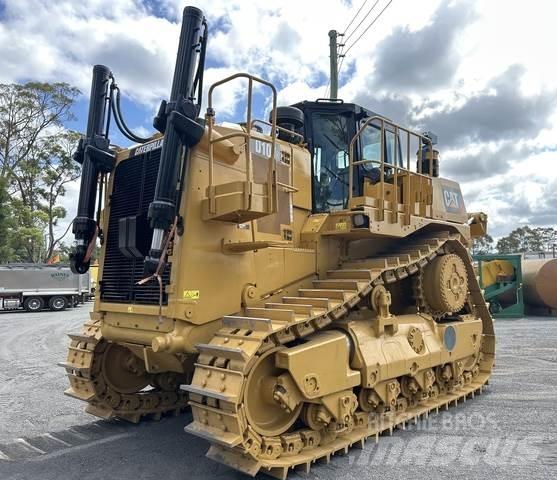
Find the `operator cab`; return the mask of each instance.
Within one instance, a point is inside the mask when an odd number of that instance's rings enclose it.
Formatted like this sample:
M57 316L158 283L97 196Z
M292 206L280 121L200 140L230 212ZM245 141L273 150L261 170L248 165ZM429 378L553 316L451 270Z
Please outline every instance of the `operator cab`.
M349 194L349 158L350 142L367 118L378 116L377 114L353 103L345 103L340 100L318 100L301 102L292 106L302 110L304 117L304 136L312 156L312 193L313 203L312 208L314 213L329 212L347 209ZM381 175L379 164L381 157L381 149L383 145L385 164L403 166L399 142L395 142L395 132L386 123L383 143L381 139L381 127L371 123L362 133L359 141L354 147L354 161L367 160L375 163L362 163L354 167L353 189L352 196L363 196L364 181L373 184L379 182ZM391 169L385 168L384 177L388 176Z

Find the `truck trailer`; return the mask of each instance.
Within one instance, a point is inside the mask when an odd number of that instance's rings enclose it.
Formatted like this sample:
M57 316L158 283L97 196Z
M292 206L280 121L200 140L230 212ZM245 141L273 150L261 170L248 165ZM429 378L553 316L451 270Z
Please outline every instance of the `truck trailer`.
M30 312L40 311L46 308L55 311L63 310L68 307L72 307L89 299L91 292L90 273L74 274L68 265L20 264L0 265L0 310L11 310L24 309Z

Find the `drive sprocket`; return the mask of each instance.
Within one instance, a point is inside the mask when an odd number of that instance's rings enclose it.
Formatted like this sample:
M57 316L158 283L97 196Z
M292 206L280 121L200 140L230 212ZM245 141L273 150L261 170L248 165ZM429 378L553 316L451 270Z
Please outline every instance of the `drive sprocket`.
M463 258L454 253L447 253L439 255L423 268L414 279L414 293L417 303L421 310L432 315L436 319L461 311L464 307L469 296L468 287L468 276Z
M363 443L368 436L375 436L422 415L480 392L490 376L494 358L494 339L493 324L474 274L473 267L459 235L441 232L436 235L415 236L400 253L389 252L387 256L355 260L344 263L339 269L328 271L326 280L315 280L314 289L299 289L298 297L284 297L281 311L271 304L255 308L247 308L243 314L226 317L226 323L208 343L196 345L200 352L191 384L184 387L190 394L193 422L186 427L186 431L212 442L207 457L253 476L260 470L283 480L291 469L301 467L307 472L317 459L329 457L339 451L347 452L350 446ZM278 350L300 347L317 332L342 324L362 304L379 307L379 294L384 297L389 285L404 281L408 277L417 277L414 294L425 310L433 310L427 301L433 299L434 306L457 308L465 297L460 309L482 321L482 336L474 346L478 353L461 362L433 365L424 374L422 383L401 377L388 379L386 398L380 397L374 389L360 386L354 390L342 392L326 401L343 408L334 419L324 402L306 402L297 393L297 384L289 384L289 378L275 369L276 364L270 361ZM437 289L443 283L454 297L447 292L438 299L423 292L424 270L439 257L430 275L436 279ZM407 341L417 355L424 352L426 343L421 332L409 330ZM466 276L461 276L460 261L465 265ZM309 370L303 381L310 382L313 376ZM435 315L447 315L447 310L438 310ZM387 309L382 318L391 318ZM401 395L401 382L407 395ZM449 365L450 372L439 369ZM269 408L273 400L278 407Z

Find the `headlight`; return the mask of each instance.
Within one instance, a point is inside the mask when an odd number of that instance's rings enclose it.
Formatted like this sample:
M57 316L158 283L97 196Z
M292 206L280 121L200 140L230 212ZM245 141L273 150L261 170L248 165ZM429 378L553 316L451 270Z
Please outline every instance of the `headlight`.
M369 217L366 215L359 213L352 216L352 222L354 227L357 228L368 228L369 226Z

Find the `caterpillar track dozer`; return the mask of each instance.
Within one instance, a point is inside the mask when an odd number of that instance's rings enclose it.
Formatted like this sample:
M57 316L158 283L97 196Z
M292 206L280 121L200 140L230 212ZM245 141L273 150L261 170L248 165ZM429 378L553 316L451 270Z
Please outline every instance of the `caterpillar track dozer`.
M87 403L87 411L101 417L137 421L191 408L193 420L185 430L210 442L209 457L251 475L262 472L284 479L292 467L308 470L316 460L326 459L419 416L473 396L487 383L494 361L495 343L493 325L468 254L471 238L485 228L484 215L467 215L458 183L440 177L435 135L416 133L358 105L334 99L321 99L278 108L276 87L264 80L241 72L214 84L208 89L206 117L199 118L208 27L201 11L189 6L185 10L170 100L163 102L153 124L159 133L141 140L125 125L119 106L119 90L108 67L94 67L87 135L80 144L76 158L83 165L78 213L72 228L77 242L72 255L72 269L86 272L97 237L102 240L98 290L91 318L71 340L65 368L71 384L66 393ZM246 83L246 120L243 124L217 123L216 91L231 80ZM108 138L108 120L112 116L124 134L139 144L126 150L112 146ZM253 117L254 96L268 91L269 121Z

